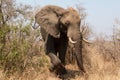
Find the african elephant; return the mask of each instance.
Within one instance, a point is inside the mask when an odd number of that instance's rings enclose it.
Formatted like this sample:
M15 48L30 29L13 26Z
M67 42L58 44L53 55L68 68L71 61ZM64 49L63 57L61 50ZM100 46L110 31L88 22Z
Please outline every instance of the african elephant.
M64 9L60 7L52 5L49 5L44 7L35 15L35 19L36 23L38 23L41 28L41 34L45 43L45 48L46 54L50 57L52 65L53 65L51 69L57 72L57 74L64 74L66 73L65 64L65 60L66 50L69 42L74 45L75 49L75 55L79 69L84 72L85 71L83 66L82 53L82 39L83 41L82 35L80 31L80 27L81 19L78 13L75 9L72 8ZM34 26L33 27L34 29Z

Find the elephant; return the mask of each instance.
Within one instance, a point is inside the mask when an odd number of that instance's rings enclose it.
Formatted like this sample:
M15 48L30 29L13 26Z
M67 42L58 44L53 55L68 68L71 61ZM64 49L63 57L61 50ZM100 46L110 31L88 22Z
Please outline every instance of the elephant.
M51 65L50 71L53 71L60 75L62 74L66 74L67 72L66 68L65 67L65 60L66 52L68 45L69 41L74 46L75 50L75 57L77 62L78 68L79 66L80 71L85 72L84 65L83 67L82 52L82 43L83 37L81 31L80 33L80 28L81 20L80 16L76 10L72 8L65 9L61 7L53 5L48 5L41 8L41 9L37 14L36 12L35 19L35 23L39 24L39 25L41 28L41 34L45 44L45 51L46 55L48 55L51 61L52 67ZM35 25L32 27L35 28Z

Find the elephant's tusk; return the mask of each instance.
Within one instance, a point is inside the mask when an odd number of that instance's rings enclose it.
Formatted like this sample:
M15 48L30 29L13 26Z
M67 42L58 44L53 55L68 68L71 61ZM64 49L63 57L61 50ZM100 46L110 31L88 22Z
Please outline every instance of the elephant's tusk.
M34 19L34 24L32 26L33 29L37 29L39 26Z
M91 42L87 40L84 38L83 37L83 41L88 42L86 43L91 43Z
M69 41L74 44L78 42L76 41L74 41L70 38L72 37L69 37Z

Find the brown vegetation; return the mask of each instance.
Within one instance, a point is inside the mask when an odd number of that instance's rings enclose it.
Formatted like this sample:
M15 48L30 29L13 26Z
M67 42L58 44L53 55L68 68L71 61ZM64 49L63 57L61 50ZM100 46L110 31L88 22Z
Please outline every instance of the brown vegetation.
M4 0L0 0L0 76L0 80L62 80L59 78L54 73L50 73L48 69L50 65L50 62L48 57L44 54L43 43L40 36L40 32L38 28L38 30L34 30L31 28L32 18L28 19L28 14L26 17L23 13L27 13L25 11L29 11L30 14L29 7L19 9L15 10L15 6L12 4L7 4L13 2L14 4L14 0L7 0L10 1ZM118 19L114 30L113 31L113 35L110 40L105 40L107 39L103 37L99 37L92 41L92 44L86 45L88 44L83 45L83 62L85 67L86 73L80 73L77 68L76 64L67 64L66 67L68 71L68 74L64 75L63 78L67 80L120 80L120 37L119 33L120 29L116 29L117 26L119 28L120 21ZM9 5L9 9L12 9L14 13L9 13L8 7L1 7L1 6L5 5ZM24 19L23 18L19 18L19 20L16 20L16 17L20 15L24 15ZM28 23L24 24L25 25L21 24L26 20L29 20Z
M118 51L118 53L114 50L115 46L113 41L106 41L102 39L97 39L93 44L89 45L85 45L84 51L83 52L84 64L86 71L87 72L83 74L79 72L78 71L77 65L69 65L71 64L66 65L67 71L68 69L68 74L64 75L63 77L68 80L119 80L120 78L120 58L119 60L120 55ZM15 61L11 63L14 63L10 65L11 62L8 61L7 62L9 63L6 63L7 67L12 67L8 69L10 72L12 70L13 72L4 73L8 70L3 71L3 68L1 68L0 79L5 80L62 80L57 77L59 76L53 75L55 74L49 72L48 68L50 64L49 59L48 57L44 55L44 50L40 50L35 49L41 46L41 49L43 45L42 45L38 44L38 42L43 43L41 41L38 41L37 44L33 43L36 44L31 48L30 49L34 53L27 52L27 55L26 53L24 57L23 55L23 63L16 61ZM22 69L22 72L19 72L19 69L15 69L15 72L14 70L15 67L20 68L21 65L24 65L24 69ZM13 64L20 64L17 66L13 65ZM120 47L117 48L117 52L119 48ZM20 59L19 59L20 61L22 60ZM14 68L12 68L13 66ZM119 45L119 42L118 43Z

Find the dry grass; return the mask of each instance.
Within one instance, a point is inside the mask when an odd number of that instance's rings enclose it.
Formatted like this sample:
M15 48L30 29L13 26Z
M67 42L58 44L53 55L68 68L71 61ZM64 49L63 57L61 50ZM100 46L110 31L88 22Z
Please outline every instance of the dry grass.
M68 74L67 74L63 76L64 80L120 80L120 61L118 57L119 56L120 56L119 52L117 52L114 50L114 44L109 42L105 43L107 42L100 40L95 42L93 42L95 43L88 46L85 46L85 48L83 52L84 62L85 70L86 68L86 73L80 73L76 65L66 65L67 71L68 69ZM42 57L37 55L33 56L30 61L35 64L31 65L26 68L21 74L15 73L9 76L6 75L3 71L4 70L0 70L0 80L63 80L57 77L54 73L50 73L48 69L50 62L49 63L49 58L43 54ZM117 51L118 51L119 48L117 48ZM115 55L113 54L117 54L117 56ZM42 62L40 61L41 59L42 61ZM41 66L40 68L40 64ZM111 44L108 44L109 43Z

